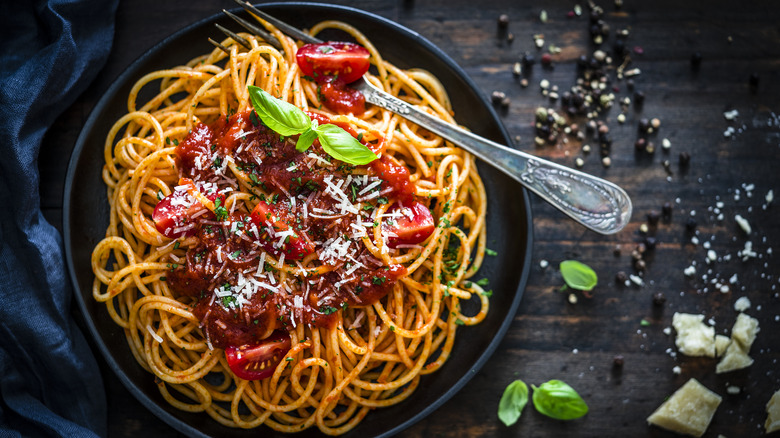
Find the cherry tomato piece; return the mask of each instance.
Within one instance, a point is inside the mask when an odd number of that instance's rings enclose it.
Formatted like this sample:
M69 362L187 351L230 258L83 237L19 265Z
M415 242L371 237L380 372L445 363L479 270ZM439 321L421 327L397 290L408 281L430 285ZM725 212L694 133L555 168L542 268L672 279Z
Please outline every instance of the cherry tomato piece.
M292 260L300 260L315 251L309 241L301 237L299 233L278 216L271 206L265 202L261 200L252 211L250 217L251 221L258 227L260 236L260 245L268 252L276 256L284 253L286 258ZM273 232L269 232L269 224L273 228ZM279 245L280 239L283 239L283 243ZM279 237L280 233L286 237ZM292 230L292 235L287 232Z
M260 380L271 376L274 372L291 347L291 340L288 332L277 330L269 337L264 340L258 345L245 345L237 347L232 346L225 349L225 353L228 365L233 373L239 378L247 380Z
M317 44L307 44L298 49L296 56L296 61L302 72L320 82L322 77L331 77L336 76L345 83L350 83L356 81L368 71L370 54L367 49L357 44L346 42L326 42Z
M424 204L414 201L412 203L402 206L396 202L388 211L390 218L390 222L385 222L382 229L389 234L388 241L389 248L396 248L400 245L411 245L420 243L424 241L433 233L435 226L433 217L429 209Z
M194 185L191 181L187 182L182 184L169 195L158 202L153 213L152 218L158 231L167 237L173 239L183 236L190 236L195 234L197 230L193 221L193 217L197 217L201 215L205 218L212 219L216 218L210 210L203 214L201 211L206 209L201 203L190 194L189 190L195 189ZM216 193L204 195L212 201L220 200L220 202L224 202L224 196ZM190 185L190 189L184 187Z

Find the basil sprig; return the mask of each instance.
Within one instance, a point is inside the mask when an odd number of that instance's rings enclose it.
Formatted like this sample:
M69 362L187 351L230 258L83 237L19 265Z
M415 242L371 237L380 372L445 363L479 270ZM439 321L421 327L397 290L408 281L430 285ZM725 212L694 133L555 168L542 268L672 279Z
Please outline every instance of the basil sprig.
M564 420L569 420L579 418L588 413L588 406L576 391L570 386L564 382L559 380L551 380L542 384L538 387L531 385L534 390L532 400L536 410L545 415L555 419Z
M589 266L574 260L567 260L560 263L560 271L565 282L568 287L584 291L590 291L597 285L597 275Z
M324 151L335 159L354 165L364 165L378 158L373 152L343 129L333 124L319 125L316 121L312 121L308 115L298 108L291 104L275 98L260 88L250 85L248 88L252 104L256 113L267 127L284 136L300 134L295 149L302 153L309 148L315 139L319 138L320 142Z
M498 417L506 426L510 426L516 423L528 401L528 397L529 391L527 386L522 380L516 380L508 385L503 394L500 400L498 408Z

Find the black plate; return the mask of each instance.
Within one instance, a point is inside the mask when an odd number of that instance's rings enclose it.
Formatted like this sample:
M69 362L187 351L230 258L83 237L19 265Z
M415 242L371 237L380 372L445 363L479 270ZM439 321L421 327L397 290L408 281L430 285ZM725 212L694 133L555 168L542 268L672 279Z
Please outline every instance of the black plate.
M220 35L213 27L214 21L230 27L236 26L219 14L181 30L154 47L139 59L113 84L94 109L78 139L68 168L64 200L64 237L67 260L78 303L99 349L124 385L157 416L188 436L248 437L257 435L257 431L238 430L222 426L203 413L187 413L177 410L164 401L154 382L154 377L137 364L128 347L122 329L112 322L103 304L94 301L91 292L93 277L90 258L93 247L104 237L109 215L105 187L101 178L105 137L111 126L126 110L126 98L133 83L145 73L178 65L212 49L206 38ZM488 190L488 246L498 252L499 257L488 257L478 277L488 276L493 292L489 314L481 325L460 329L451 357L439 372L423 377L417 391L401 404L371 412L347 437L387 436L397 433L431 413L464 386L486 362L511 324L525 286L530 264L532 229L528 193L514 181L481 162L479 169ZM449 57L420 35L384 18L352 8L307 3L263 4L263 9L289 23L305 28L328 18L351 23L368 36L386 59L402 68L419 67L434 73L449 92L457 120L478 134L500 143L511 144L507 133L478 88ZM300 437L321 435L316 428L294 435ZM263 428L263 436L290 436Z

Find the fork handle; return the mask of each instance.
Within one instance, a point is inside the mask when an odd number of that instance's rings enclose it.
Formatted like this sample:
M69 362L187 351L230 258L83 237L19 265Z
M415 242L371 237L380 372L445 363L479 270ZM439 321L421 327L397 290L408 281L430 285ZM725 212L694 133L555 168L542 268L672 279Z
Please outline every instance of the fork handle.
M511 177L555 207L589 229L602 234L613 234L623 229L630 219L632 208L631 200L623 189L608 181L502 145L486 139L430 115L395 97L369 86L360 88L367 101L398 114L426 129L441 136L468 151Z

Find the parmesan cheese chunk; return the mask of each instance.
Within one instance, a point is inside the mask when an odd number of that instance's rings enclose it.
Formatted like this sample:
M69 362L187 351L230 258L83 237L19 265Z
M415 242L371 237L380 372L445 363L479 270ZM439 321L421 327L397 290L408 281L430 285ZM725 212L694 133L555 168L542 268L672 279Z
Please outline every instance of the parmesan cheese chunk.
M773 432L780 430L780 389L773 394L773 395L766 405L767 417L765 424L765 430L767 434Z
M729 337L722 335L715 335L715 348L716 356L719 357L723 356L727 348L731 342L731 340Z
M701 437L707 429L723 397L711 391L696 380L692 378L680 388L666 401L647 418L648 423L658 426L671 431L696 437Z
M732 342L727 349L725 354L716 367L716 373L719 374L741 369L745 368L753 364L754 360L749 356L742 346L735 342Z
M758 326L758 320L740 312L732 329L731 338L739 343L744 347L746 352L750 349L757 335L760 330Z
M754 360L748 355L748 353L755 339L759 329L757 320L743 313L740 313L732 329L731 342L726 350L726 353L716 367L716 374L724 373L745 368L753 364Z
M704 315L694 314L675 313L673 316L673 326L677 333L675 343L679 351L688 356L700 356L715 357L715 333L714 328L703 323Z

